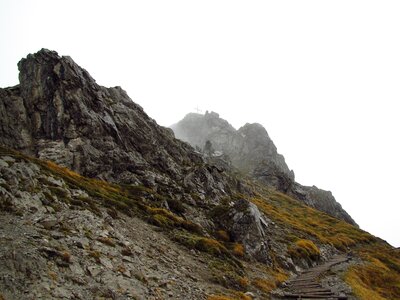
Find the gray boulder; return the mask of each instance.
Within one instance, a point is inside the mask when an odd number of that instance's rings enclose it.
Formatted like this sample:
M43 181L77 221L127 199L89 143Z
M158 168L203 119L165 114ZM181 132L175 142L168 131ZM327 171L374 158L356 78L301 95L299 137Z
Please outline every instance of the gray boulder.
M256 205L244 199L240 199L236 201L229 203L227 207L219 207L215 209L214 220L218 226L229 233L230 239L234 242L242 244L244 248L246 256L249 258L254 258L261 262L270 263L269 238L268 228L271 221L264 215L260 212Z

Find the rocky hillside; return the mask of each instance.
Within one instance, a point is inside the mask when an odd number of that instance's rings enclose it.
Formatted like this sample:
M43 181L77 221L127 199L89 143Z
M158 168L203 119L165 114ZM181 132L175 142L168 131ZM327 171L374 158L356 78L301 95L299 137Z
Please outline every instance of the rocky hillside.
M286 280L313 266L327 262L336 254L348 252L349 260L339 266L320 284L338 294L345 294L351 299L395 299L400 297L400 254L386 243L352 225L314 209L273 188L237 174L217 165L185 143L175 139L171 131L158 125L119 88L105 88L97 85L88 73L67 57L61 57L53 51L42 50L20 61L20 85L0 91L0 299L200 299L215 300L244 299L269 299L273 291ZM281 297L278 290L272 297Z
M3 149L0 159L1 177L1 192L0 265L0 299L160 299L161 295L182 299L186 296L193 299L204 299L207 291L212 289L212 284L208 285L199 279L207 272L194 273L200 263L196 257L170 241L167 237L159 232L136 216L121 213L109 202L105 208L98 204L105 198L95 193L113 187L99 186L99 182L89 181L84 185L71 183L78 175L48 163L37 163L22 156Z
M357 225L351 217L334 198L331 192L326 191L313 187L304 186L296 182L293 170L290 170L285 161L283 155L279 154L276 147L263 126L259 124L246 124L237 130L225 120L219 117L218 113L212 112L206 112L204 115L200 114L190 113L177 123L171 126L174 132L176 137L190 144L198 149L203 150L207 141L211 142L213 153L209 156L217 156L223 154L227 155L231 161L233 166L240 170L241 172L249 175L266 185L291 195L297 199L312 207L327 213L337 218L343 219L351 224Z

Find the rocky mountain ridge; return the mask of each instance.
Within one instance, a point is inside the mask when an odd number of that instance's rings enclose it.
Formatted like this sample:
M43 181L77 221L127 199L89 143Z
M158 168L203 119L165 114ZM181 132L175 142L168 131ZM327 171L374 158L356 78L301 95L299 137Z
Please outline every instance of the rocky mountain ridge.
M293 170L290 170L285 161L284 156L278 153L275 145L265 129L262 125L256 123L252 124L247 123L237 130L225 120L219 117L219 114L207 111L204 115L200 114L192 113L187 114L181 121L171 126L174 132L176 137L186 142L199 149L203 149L207 141L211 142L213 149L227 155L231 161L233 166L266 185L277 189L290 195L312 207L320 210L337 218L342 219L351 224L356 225L355 221L351 217L334 198L331 192L322 190L314 186L310 187L301 185L295 181L295 176Z
M213 165L207 164L204 158L190 146L174 138L173 132L169 129L159 126L155 121L148 117L141 107L133 102L121 88L106 88L98 85L88 72L80 67L69 57L60 57L56 52L44 49L18 62L20 73L20 84L16 87L0 89L0 144L43 160L48 160L72 170L84 176L99 179L133 188L138 186L153 191L147 198L143 197L142 201L160 208L174 211L193 223L192 227L198 226L203 232L216 230L216 224L207 216L213 207L221 205L224 199L233 197L239 192L250 195L252 191L239 180ZM243 200L240 214L234 209L230 210L238 223L244 217L249 224L245 225L255 230L237 235L236 239L241 239L248 257L266 262L271 260L270 254L257 244L268 238L261 231L259 225L253 228L252 223L262 217L257 208L247 200ZM160 217L163 224L165 217ZM249 213L243 213L248 209Z
M43 159L48 159L73 170L83 175L126 184L143 184L149 187L161 189L166 186L169 191L174 190L172 196L185 194L182 186L190 184L194 187L206 179L208 183L200 188L199 193L210 198L226 193L230 189L217 172L210 171L205 168L191 172L190 167L194 164L201 165L204 159L187 145L175 139L171 130L157 125L153 119L149 118L140 106L134 103L120 87L106 88L98 85L88 72L80 67L69 57L59 57L56 52L43 49L37 53L21 60L18 64L20 72L20 85L10 88L0 89L0 113L1 117L0 144Z
M171 131L158 125L119 88L105 88L98 85L85 70L76 65L70 57L59 57L56 52L43 49L19 62L20 85L0 90L0 263L0 299L182 299L233 300L269 299L272 291L290 276L329 260L334 255L352 249L351 261L339 269L326 284L337 293L345 293L352 299L367 292L390 299L400 295L396 288L400 257L386 243L351 225L307 206L284 193L229 171L229 166L217 165L187 144L174 138ZM372 274L384 279L367 282Z

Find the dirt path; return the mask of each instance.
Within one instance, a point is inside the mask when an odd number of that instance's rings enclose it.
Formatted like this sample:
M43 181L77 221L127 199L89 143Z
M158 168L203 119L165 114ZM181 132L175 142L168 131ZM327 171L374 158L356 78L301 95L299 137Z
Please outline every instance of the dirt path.
M343 263L349 260L349 257L346 255L338 255L333 257L328 261L323 264L316 266L305 271L300 274L296 277L292 279L287 281L285 287L283 288L281 293L273 295L278 299L334 299L341 300L348 299L345 294L337 294L330 289L322 287L319 281L319 277L328 270L335 265Z

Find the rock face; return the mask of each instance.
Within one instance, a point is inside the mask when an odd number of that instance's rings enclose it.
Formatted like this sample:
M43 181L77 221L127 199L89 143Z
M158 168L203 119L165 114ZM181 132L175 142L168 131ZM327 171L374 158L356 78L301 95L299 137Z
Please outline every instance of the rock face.
M245 252L250 258L255 258L259 261L269 264L270 263L269 246L269 233L271 221L268 218L261 214L256 205L243 199L240 199L227 208L223 209L223 213L217 213L214 217L217 224L229 233L230 239L234 242L243 243Z
M143 184L150 187L159 188L167 187L176 194L183 194L182 183L196 187L190 180L203 183L200 193L208 193L212 196L223 194L229 190L227 183L216 172L212 173L206 167L195 170L190 166L204 164L202 157L186 144L175 139L172 130L157 125L153 119L149 118L140 106L134 103L120 87L106 88L98 85L88 72L80 67L69 57L60 57L56 52L44 49L21 60L18 65L20 72L20 85L10 88L0 89L0 144L16 149L43 159L51 160L88 177L95 177L114 182L130 184Z
M221 151L229 156L234 166L242 171L251 172L260 165L260 163L266 162L269 166L274 167L293 180L295 175L288 167L285 162L284 157L277 152L277 149L265 129L259 124L246 124L237 131L225 120L221 119L216 112L207 113L204 115L192 113L185 116L183 120L171 126L174 131L176 137L192 145L201 149L205 146L206 142L210 141L215 150Z
M303 186L297 183L294 183L291 189L290 194L304 202L309 206L320 210L326 212L331 215L339 219L342 219L347 222L351 224L356 225L355 221L351 217L341 206L335 199L331 192L320 189L315 186Z
M233 166L255 178L267 186L272 187L278 190L291 195L310 206L320 210L345 221L355 225L354 221L334 198L331 192L321 190L315 187L306 187L296 183L294 173L287 165L283 156L277 152L277 149L264 127L259 124L246 124L237 130L225 120L221 119L217 113L213 112L209 113L207 111L205 115L191 113L187 115L179 122L171 126L177 137L200 149L209 141L216 152L222 153L228 156L232 162Z

